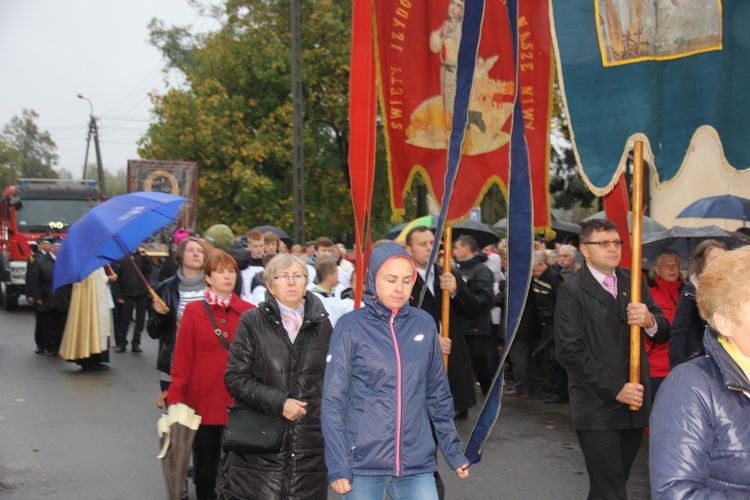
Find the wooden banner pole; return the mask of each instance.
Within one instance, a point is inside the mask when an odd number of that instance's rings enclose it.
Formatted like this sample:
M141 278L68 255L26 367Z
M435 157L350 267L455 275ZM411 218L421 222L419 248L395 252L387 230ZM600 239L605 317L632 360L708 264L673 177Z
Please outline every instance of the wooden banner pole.
M442 290L442 298L441 321L442 328L440 335L444 338L449 338L450 328L450 291L446 290ZM444 245L443 272L446 273L451 273L452 241L452 228L450 223L446 224ZM443 356L446 372L448 369L448 355Z
M631 302L641 302L642 236L643 194L643 142L637 141L634 145L633 156L632 227L631 246L632 250L631 263ZM630 383L640 384L641 329L638 325L630 325ZM630 405L630 410L638 411L638 407Z

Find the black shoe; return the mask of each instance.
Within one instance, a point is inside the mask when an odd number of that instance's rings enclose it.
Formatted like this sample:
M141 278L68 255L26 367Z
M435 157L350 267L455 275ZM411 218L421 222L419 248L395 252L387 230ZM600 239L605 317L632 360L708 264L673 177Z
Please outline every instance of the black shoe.
M115 353L123 353L126 351L126 347L124 346L118 346L114 349Z
M83 365L82 367L82 371L102 371L107 370L110 368L108 365L101 363L97 363L95 364L87 365Z
M49 357L57 357L58 355L58 351L50 351L47 353Z
M40 355L45 353L46 351L43 349L39 348L35 350L34 353Z
M143 352L139 345L133 345L131 349L132 352L135 353L141 353Z
M549 404L565 404L569 403L569 399L566 397L558 395L554 395L543 399L544 403Z
M454 416L454 420L460 420L467 419L469 418L469 414L468 410L465 410L460 412L456 412Z

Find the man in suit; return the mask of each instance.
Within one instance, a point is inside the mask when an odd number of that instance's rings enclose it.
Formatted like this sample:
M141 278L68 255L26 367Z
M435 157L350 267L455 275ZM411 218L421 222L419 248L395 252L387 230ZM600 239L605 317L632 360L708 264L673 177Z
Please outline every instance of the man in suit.
M67 318L72 289L72 284L65 285L53 291L53 283L54 269L59 249L62 242L61 238L50 239L49 253L41 256L35 261L36 265L27 272L27 292L40 312L44 348L50 357L57 356Z
M448 290L451 295L451 310L449 330L449 339L441 339L444 353L449 351L448 366L448 377L457 417L464 418L468 415L468 409L476 404L476 398L469 352L460 325L460 317L473 318L479 313L479 302L470 292L456 270L444 274L442 267L435 265L432 274L432 279L420 308L431 314L435 321L438 331L442 331L441 325L442 311L442 290ZM412 229L406 236L406 249L415 261L418 273L417 280L412 292L411 305L416 306L424 285L424 278L435 238L431 230L426 226L419 226Z
M35 302L31 291L34 285L28 285L30 281L38 283L39 267L40 259L47 255L49 251L50 243L53 238L49 236L38 239L36 249L29 257L27 261L26 282L26 290L27 302L34 306L35 312L35 332L36 354L44 354L46 349L43 325L44 318L39 306Z
M589 499L627 499L626 485L631 467L642 440L643 428L647 426L651 407L651 396L648 362L642 337L640 350L640 383L629 383L630 325L642 327L642 332L655 342L666 341L669 331L668 322L650 295L646 286L642 286L642 302L630 302L631 274L619 267L623 243L614 224L604 219L592 219L581 224L581 249L585 262L580 271L562 284L558 292L554 323L556 358L568 372L571 419L584 455L590 483ZM637 411L630 410L630 406L637 407Z

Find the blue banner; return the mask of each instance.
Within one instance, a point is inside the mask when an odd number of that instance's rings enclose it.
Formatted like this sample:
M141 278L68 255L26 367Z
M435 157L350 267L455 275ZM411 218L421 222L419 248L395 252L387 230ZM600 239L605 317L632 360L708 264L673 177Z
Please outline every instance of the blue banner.
M699 2L684 0L662 0L642 2L626 0L552 0L553 37L558 57L560 75L577 158L585 179L594 193L602 195L611 189L627 157L630 140L645 140L647 160L652 156L659 183L672 180L684 164L696 134L709 133L722 142L726 163L739 170L750 166L750 150L747 146L750 128L747 112L750 107L750 93L746 90L750 69L750 2L703 0Z

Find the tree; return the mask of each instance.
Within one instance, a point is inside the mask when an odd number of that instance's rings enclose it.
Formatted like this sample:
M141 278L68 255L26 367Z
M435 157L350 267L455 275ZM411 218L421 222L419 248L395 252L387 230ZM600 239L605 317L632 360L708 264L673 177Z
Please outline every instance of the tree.
M3 177L46 178L58 178L58 174L53 168L58 162L57 147L48 132L39 130L36 123L39 116L34 110L23 109L21 117L13 116L9 124L4 127L0 136L0 163L3 169Z
M229 224L238 233L255 225L268 224L292 228L292 140L290 6L288 0L227 0L221 15L222 29L200 37L181 27L166 28L156 20L150 24L152 43L161 49L170 66L183 73L186 85L152 97L156 119L140 142L139 154L144 158L197 161L199 168L199 226L206 227L218 222ZM351 239L352 213L348 177L348 81L351 3L331 0L313 0L302 4L302 28L303 66L306 229L307 238L326 234L335 239Z
M553 205L558 208L571 209L585 207L590 207L597 197L592 193L581 177L576 163L567 116L563 107L560 88L557 79L553 86L553 113L550 131L551 136L550 161L550 183L549 187Z
M4 188L5 186L14 185L21 174L17 166L21 163L18 158L18 152L12 146L5 142L4 138L0 135L0 189Z

